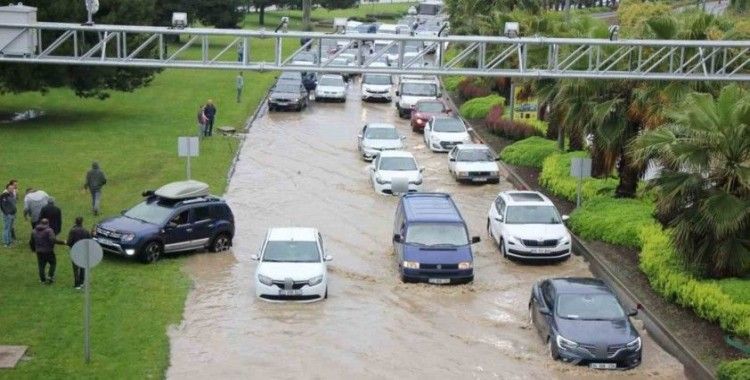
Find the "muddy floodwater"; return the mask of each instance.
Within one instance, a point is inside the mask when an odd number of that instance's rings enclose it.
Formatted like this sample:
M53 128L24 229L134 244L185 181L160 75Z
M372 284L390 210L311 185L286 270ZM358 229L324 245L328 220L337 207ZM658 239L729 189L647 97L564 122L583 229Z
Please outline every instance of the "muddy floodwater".
M535 379L684 378L682 365L653 342L637 320L644 343L643 365L631 371L604 372L551 361L544 344L529 324L527 307L532 284L539 279L557 276L591 276L587 264L578 255L559 265L523 265L502 259L485 230L488 207L499 191L512 189L504 180L498 185L473 186L456 184L448 172L447 154L431 153L424 145L422 136L412 133L406 120L399 119L392 104L361 103L357 83L350 85L347 103L312 103L305 112L275 112L261 116L249 132L226 197L235 214L237 231L232 253L192 255L185 268L195 282L186 304L183 323L171 329L171 362L167 377L175 379L418 379ZM392 122L407 139L407 148L425 169L425 191L451 192L468 224L471 234L483 237L475 247L475 281L470 285L442 286L400 283L391 247L392 227L397 198L374 193L368 179L367 163L358 157L355 137L367 121ZM329 265L329 299L314 304L273 304L255 298L253 275L256 263L249 257L258 252L268 227L307 226L320 229L328 252L335 259Z

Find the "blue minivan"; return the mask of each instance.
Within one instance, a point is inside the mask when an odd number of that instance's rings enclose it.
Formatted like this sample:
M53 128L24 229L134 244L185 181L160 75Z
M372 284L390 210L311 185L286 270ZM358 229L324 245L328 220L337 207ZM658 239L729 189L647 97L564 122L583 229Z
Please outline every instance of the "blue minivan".
M436 284L465 283L473 281L473 257L471 245L480 241L478 235L469 239L467 226L458 209L448 193L415 193L405 195L401 198L395 216L393 238L394 251L399 262L399 268L402 282L426 282Z

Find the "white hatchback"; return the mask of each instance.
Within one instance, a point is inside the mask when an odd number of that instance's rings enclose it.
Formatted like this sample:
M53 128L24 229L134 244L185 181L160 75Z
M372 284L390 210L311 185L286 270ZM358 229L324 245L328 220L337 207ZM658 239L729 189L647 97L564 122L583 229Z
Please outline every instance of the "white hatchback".
M370 180L376 192L382 194L393 194L393 181L402 181L408 183L408 193L422 191L423 187L423 180L422 173L424 169L419 167L414 157L411 153L404 151L384 151L378 154L369 168L370 172Z
M358 149L364 160L370 161L382 151L395 150L403 150L405 137L399 135L394 125L386 123L368 123L363 128L361 132L358 136Z
M459 144L452 149L448 154L449 160L449 171L458 182L462 181L478 183L490 182L491 183L499 183L499 168L496 162L498 158L487 145L479 144Z
M270 228L262 247L260 255L252 255L251 258L259 262L256 269L255 278L256 296L267 301L286 301L309 302L325 299L328 295L327 276L327 262L333 258L325 254L322 238L319 232L313 228Z
M340 75L322 75L319 79L315 91L315 97L316 101L325 100L336 100L341 102L345 102L346 96L347 85L342 76Z
M424 140L428 148L434 152L448 152L454 148L457 144L471 144L472 140L468 132L469 130L464 123L459 117L449 116L433 116L428 122L424 129Z

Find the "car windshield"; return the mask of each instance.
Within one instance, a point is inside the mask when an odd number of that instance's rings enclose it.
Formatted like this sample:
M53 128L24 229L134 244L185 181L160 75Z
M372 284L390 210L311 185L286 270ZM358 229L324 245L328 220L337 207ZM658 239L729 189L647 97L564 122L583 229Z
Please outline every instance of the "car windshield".
M359 33L370 33L372 26L371 24L361 24L356 27L356 32Z
M450 132L454 133L461 132L466 132L465 126L461 120L457 118L440 118L433 121L432 129L436 132Z
M410 157L385 157L380 160L380 165L379 169L389 171L406 171L417 170L417 166L415 160Z
M276 92L289 93L299 93L299 85L280 82L274 87L274 91Z
M323 86L331 86L344 87L345 85L343 79L339 77L322 77L319 82L318 85Z
M437 85L430 83L403 83L401 90L402 95L407 96L437 96Z
M505 224L558 224L562 222L557 211L554 206L532 206L527 205L523 206L509 206L506 211Z
M458 151L456 159L461 162L485 162L494 161L494 156L489 149L463 149Z
M311 53L306 53L302 52L304 53L300 53L294 57L294 60L298 61L309 62L315 62L315 55Z
M281 80L297 80L297 81L301 80L302 75L300 73L294 72L282 72L278 79Z
M613 320L625 318L625 313L616 298L610 294L603 293L601 294L562 294L557 297L557 315L562 318L569 319L592 320Z
M268 241L263 254L263 262L320 262L320 255L316 241Z
M163 225L171 215L174 209L162 205L157 202L150 202L144 201L125 212L124 216L154 224Z
M406 243L418 244L430 246L440 245L461 246L468 244L468 238L465 227L461 224L455 223L417 223L409 225L406 237Z
M363 83L373 85L391 85L391 79L390 75L366 74L363 77Z
M369 128L366 130L365 137L366 139L383 140L391 140L400 138L395 128Z
M419 15L437 15L440 9L438 5L434 4L419 4L417 10Z
M417 104L416 108L418 112L433 113L439 113L443 112L444 108L442 103L438 102L421 102Z

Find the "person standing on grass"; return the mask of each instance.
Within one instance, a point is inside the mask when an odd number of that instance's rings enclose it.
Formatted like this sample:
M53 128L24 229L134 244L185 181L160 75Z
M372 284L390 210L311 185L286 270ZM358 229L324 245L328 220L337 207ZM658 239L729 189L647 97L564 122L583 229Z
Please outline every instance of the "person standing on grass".
M91 238L91 233L83 227L83 217L78 216L75 220L75 224L68 233L67 245L72 248L78 241ZM74 289L81 289L84 281L85 269L76 265L75 263L71 260L74 278Z
M52 284L55 278L56 262L56 257L54 251L54 244L65 244L65 242L57 239L53 230L49 227L49 223L47 219L41 219L37 224L32 233L32 239L30 245L31 250L36 253L37 257L39 279L42 284ZM49 269L48 274L45 274L46 265L49 265Z
M89 190L92 198L92 209L94 216L98 215L99 211L101 196L101 191L103 187L107 182L106 176L99 166L98 162L94 161L91 166L91 169L87 172L84 187L85 190Z
M17 203L18 197L18 181L15 179L11 179L8 184L12 186L13 191L12 192L13 196ZM15 224L13 224L11 230L11 237L13 240L17 240L15 228ZM14 220L15 222L15 217Z
M212 131L214 123L217 110L213 103L212 99L208 99L207 103L204 108L204 113L207 119L204 136L208 137L212 136Z
M24 199L24 216L26 219L30 219L32 229L35 227L39 220L39 216L43 207L46 206L49 197L46 192L32 188L28 188L26 191L26 195Z
M17 211L16 202L16 198L12 182L11 182L6 185L5 190L0 195L0 212L2 213L3 217L2 243L6 248L10 247L14 240L13 227Z
M236 78L236 83L237 97L236 99L237 103L241 103L241 96L244 85L244 80L242 71L241 73L240 71Z
M40 219L44 219L48 220L49 225L56 235L60 235L62 224L62 218L61 209L55 205L55 198L50 196L48 199L47 205L42 208L40 214Z
M197 119L199 133L198 134L199 138L205 136L205 130L207 122L207 120L206 116L204 112L204 107L202 104L199 108L196 119Z

